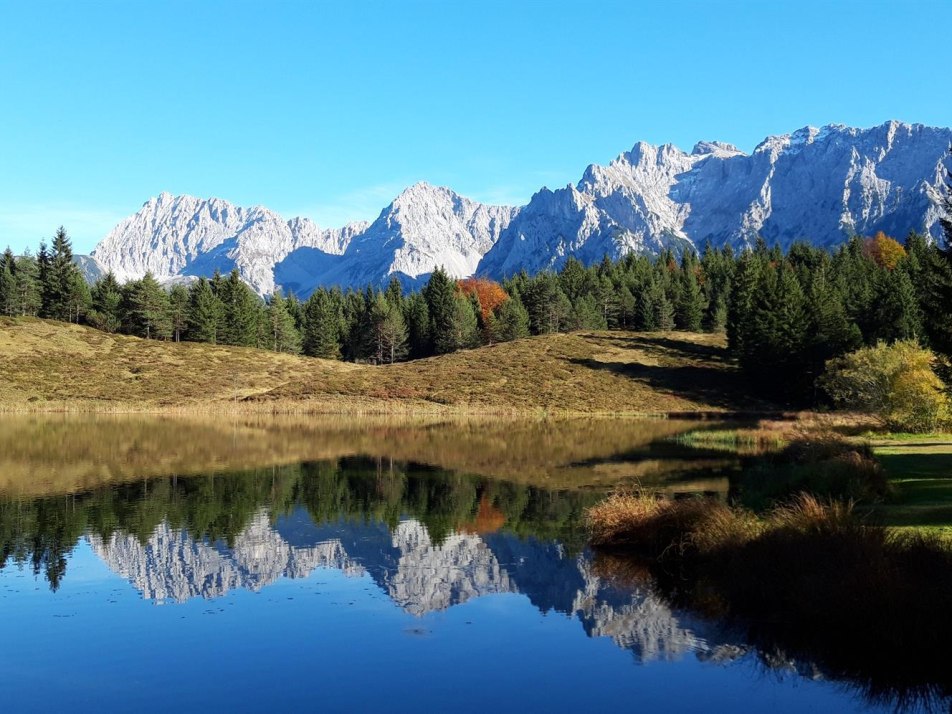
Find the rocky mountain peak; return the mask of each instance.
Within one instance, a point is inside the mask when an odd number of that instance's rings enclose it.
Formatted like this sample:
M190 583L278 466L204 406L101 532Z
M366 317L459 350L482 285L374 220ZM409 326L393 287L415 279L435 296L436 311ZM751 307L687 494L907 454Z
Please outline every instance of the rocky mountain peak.
M159 194L109 233L92 253L99 266L125 281L150 271L162 281L235 269L263 296L278 287L303 297L318 286L384 284L394 275L408 287L418 286L440 265L459 278L477 273L499 278L513 273L559 267L570 255L589 263L631 251L653 253L668 247L678 253L706 243L744 248L758 235L786 247L797 238L831 248L855 233L870 234L880 230L900 237L915 229L941 239L938 221L951 129L892 121L866 130L835 124L803 127L791 133L767 137L748 155L726 142L701 141L688 154L672 144L639 142L606 165L590 164L578 182L556 190L540 189L524 207L490 206L462 197L451 189L419 181L401 192L372 223L359 222L337 229L323 229L307 218L286 219L264 207L241 208L221 199Z

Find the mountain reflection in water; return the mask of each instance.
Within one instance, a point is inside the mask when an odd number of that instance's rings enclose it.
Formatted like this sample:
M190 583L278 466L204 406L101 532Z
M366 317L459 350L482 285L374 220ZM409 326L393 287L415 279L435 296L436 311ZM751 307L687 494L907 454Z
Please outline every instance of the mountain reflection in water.
M417 617L463 603L473 598L500 593L524 594L541 612L553 611L577 618L590 636L608 636L641 661L678 658L689 652L722 659L745 651L713 625L672 611L650 588L621 590L594 574L588 553L569 555L560 543L499 533L488 534L452 533L436 544L420 520L401 520L393 530L383 523L358 523L345 521L317 526L302 508L271 523L266 511L258 512L230 545L197 540L163 522L144 544L130 534L114 533L108 540L96 535L88 536L92 549L112 570L130 582L146 599L184 601L194 597L217 598L238 587L259 591L281 577L303 578L318 568L334 568L349 576L368 575L396 605Z
M569 707L569 684L547 679L555 709L625 703L611 692L672 687L681 702L705 703L705 696L680 690L668 680L705 681L721 691L730 711L745 704L735 694L748 678L762 680L756 702L795 711L808 704L821 711L946 708L945 690L904 698L853 677L837 678L811 658L793 658L739 626L697 614L634 562L593 554L585 547L584 511L617 485L637 481L669 496L695 492L726 499L733 456L680 447L671 437L687 427L669 423L635 427L627 439L621 425L584 424L580 429L564 424L493 425L456 432L442 424L420 430L385 425L365 433L343 426L322 439L310 430L275 431L242 425L231 438L212 425L195 428L188 462L154 463L187 433L178 426L115 423L127 437L117 436L112 424L71 429L68 420L53 426L21 420L0 459L0 613L16 592L25 615L8 608L6 628L45 631L33 612L54 609L56 618L85 613L36 638L35 678L45 679L59 638L96 637L119 657L108 672L132 666L127 675L142 678L151 647L157 656L191 646L223 658L223 665L238 666L223 650L252 646L263 636L255 618L266 618L279 644L320 623L322 641L337 620L361 631L363 640L344 629L329 650L303 639L279 661L295 670L298 656L321 658L329 678L347 677L364 640L408 658L406 667L416 667L441 650L438 641L422 649L394 641L385 623L396 617L419 623L421 634L457 618L491 612L469 631L443 631L445 646L462 648L507 637L512 654L490 650L498 662L479 665L506 683L509 668L540 672L532 667L584 666L580 658L595 657L586 677L598 686ZM589 647L599 642L639 663L672 662L646 679L599 670L611 663ZM296 463L237 470L216 433L253 461L283 450L316 456ZM225 630L187 619L198 602L210 612L234 613ZM64 471L40 445L44 435L69 440ZM123 654L130 633L160 626L149 648ZM541 701L538 687L527 700L514 679L508 708L525 712ZM87 586L90 571L103 565L128 584L119 595L114 577ZM116 612L108 607L122 598L127 630L113 630ZM424 690L415 690L397 702L399 708L418 707ZM30 570L49 588L16 588ZM340 601L318 597L334 578ZM289 605L294 595L312 596L310 607ZM425 456L425 462L387 457L387 452ZM188 696L205 690L205 678L197 675ZM352 708L351 693L329 708ZM89 599L86 610L70 604L84 593ZM31 689L23 679L19 700L27 701ZM248 593L282 593L281 602ZM392 688L407 680L395 674L386 680ZM477 476L454 466L475 463ZM141 600L174 607L144 609ZM358 620L347 609L361 600ZM205 708L225 706L213 696ZM554 622L561 639L550 640ZM169 621L167 610L184 613Z

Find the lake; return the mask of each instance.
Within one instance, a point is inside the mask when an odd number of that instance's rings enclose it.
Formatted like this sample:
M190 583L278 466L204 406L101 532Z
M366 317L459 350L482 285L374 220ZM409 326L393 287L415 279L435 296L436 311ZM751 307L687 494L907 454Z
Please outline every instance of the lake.
M727 500L739 457L729 451L692 448L682 434L719 427L713 423L617 420L507 420L279 419L8 416L0 419L0 621L5 711L238 711L319 709L323 711L576 711L581 710L834 712L945 709L950 702L937 690L911 695L829 672L818 658L793 657L751 638L749 628L680 608L640 565L587 549L584 510L618 486L640 485L672 498L694 493Z

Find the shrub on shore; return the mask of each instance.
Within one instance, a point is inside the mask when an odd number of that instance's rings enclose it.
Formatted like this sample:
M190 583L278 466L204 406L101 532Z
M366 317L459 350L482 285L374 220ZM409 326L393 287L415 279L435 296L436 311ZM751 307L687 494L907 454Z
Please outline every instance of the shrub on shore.
M895 533L865 524L848 502L826 500L804 493L758 517L748 511L697 498L678 501L661 501L650 494L617 494L587 511L592 546L609 555L642 558L662 589L677 604L745 626L754 642L820 663L831 675L898 692L937 686L946 693L952 691L952 677L941 654L952 636L952 548L935 537Z
M874 346L863 348L829 361L821 385L838 406L873 415L891 430L921 433L934 431L949 416L949 406L944 384L935 373L936 357L932 352L919 346L915 340L901 340L890 344L880 342Z

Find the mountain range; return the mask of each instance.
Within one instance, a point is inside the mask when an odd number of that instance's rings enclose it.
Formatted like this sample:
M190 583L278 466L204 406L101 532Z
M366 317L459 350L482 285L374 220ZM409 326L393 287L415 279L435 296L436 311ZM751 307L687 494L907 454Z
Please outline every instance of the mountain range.
M523 595L542 613L558 613L578 622L590 637L608 637L641 662L676 660L690 654L702 659L730 660L744 654L748 648L725 627L672 607L649 587L620 586L596 574L590 554L568 555L561 543L500 533L452 533L435 543L424 524L414 519L403 519L393 528L381 522L349 520L317 525L303 507L273 520L264 509L229 544L198 539L163 521L145 542L136 535L117 531L106 539L91 533L86 538L93 552L114 572L131 583L146 600L182 603L194 598L215 599L239 587L257 592L282 578L307 578L318 568L332 568L352 578L367 578L396 606L417 618L448 609L473 599L506 593Z
M319 286L361 287L398 278L406 289L421 286L440 265L455 277L479 275L500 279L522 270L558 269L571 255L587 264L633 252L653 255L668 247L677 254L709 244L743 249L759 237L785 248L800 239L831 249L854 235L870 235L881 230L900 239L913 229L941 240L940 216L952 130L891 121L867 130L832 124L822 128L805 127L790 134L768 137L749 154L723 142L699 142L689 153L669 144L655 146L640 142L605 166L590 164L577 184L554 190L542 188L522 207L486 205L464 198L448 188L417 183L403 191L372 223L358 222L339 228L321 228L308 218L286 218L264 207L241 208L221 199L160 194L114 228L94 249L85 272L112 271L120 281L138 278L149 272L165 283L236 270L257 293L266 295L278 288L304 297Z

